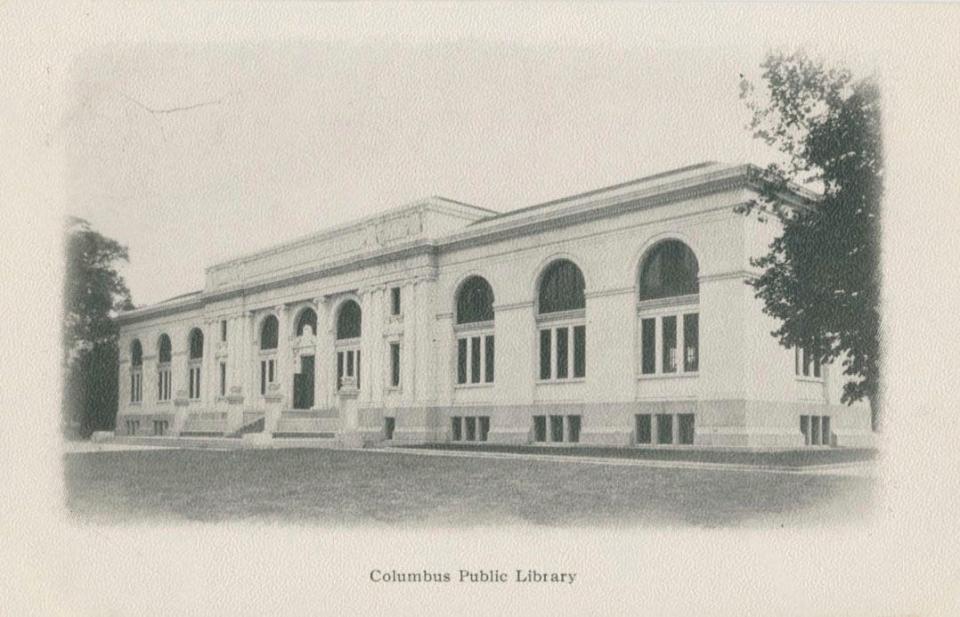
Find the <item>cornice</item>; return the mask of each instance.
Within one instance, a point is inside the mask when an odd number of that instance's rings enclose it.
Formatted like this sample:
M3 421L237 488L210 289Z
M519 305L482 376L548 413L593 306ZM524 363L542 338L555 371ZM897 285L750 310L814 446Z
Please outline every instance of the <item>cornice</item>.
M474 247L640 211L713 194L745 188L760 189L763 170L751 165L741 165L713 171L676 181L606 197L603 190L573 200L571 204L547 211L537 211L512 217L507 212L503 217L495 216L487 226L481 218L472 226L437 239L422 238L362 255L342 258L328 264L278 276L274 278L198 294L185 299L138 309L119 315L116 321L123 326L201 308L208 303L231 299L304 283L398 260L425 255L435 257L442 252ZM285 243L264 251L243 256L212 266L208 271L267 256L340 234L349 229L402 216L417 208L444 211L455 207L441 200L427 199L388 212L375 215ZM807 203L817 196L804 188L791 186L796 203ZM510 310L515 306L503 306L500 310Z

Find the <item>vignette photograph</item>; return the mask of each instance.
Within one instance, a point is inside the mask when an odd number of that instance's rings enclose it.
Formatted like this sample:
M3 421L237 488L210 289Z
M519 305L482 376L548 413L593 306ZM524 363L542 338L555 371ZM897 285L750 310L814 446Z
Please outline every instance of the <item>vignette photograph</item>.
M24 601L43 599L37 614L286 614L369 613L386 598L400 614L484 614L513 608L534 614L691 614L941 614L956 597L955 539L921 523L909 494L955 499L957 479L947 462L906 488L903 460L917 461L919 439L940 455L935 426L913 424L933 394L913 394L900 349L904 265L916 262L890 234L904 229L901 192L889 171L905 132L889 119L905 97L887 39L859 46L868 28L899 16L892 8L632 7L621 5L176 4L171 15L131 4L93 5L74 14L73 37L55 57L57 110L43 146L56 154L58 208L48 208L44 237L56 241L55 390L44 393L42 438L57 454L40 463L54 488L41 507L63 544L38 551L37 574L15 593ZM728 554L769 594L721 592L736 576L720 567ZM860 583L906 569L917 593L861 589ZM709 27L679 26L696 14L742 33L695 37ZM908 542L944 553L897 557ZM838 45L834 33L851 27L851 40ZM71 569L89 557L90 571Z

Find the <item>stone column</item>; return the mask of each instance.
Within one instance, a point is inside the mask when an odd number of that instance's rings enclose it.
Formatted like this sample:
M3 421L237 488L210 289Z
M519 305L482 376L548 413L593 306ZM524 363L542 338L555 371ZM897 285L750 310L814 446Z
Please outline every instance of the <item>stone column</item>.
M413 401L419 405L427 405L435 403L438 395L436 377L438 373L437 360L437 351L434 344L434 325L437 306L435 300L437 283L435 276L419 277L414 283L414 321L413 338L408 344L412 361L413 370L408 383L413 383Z
M401 351L401 374L402 394L401 399L404 406L413 406L415 402L417 389L416 378L417 334L418 316L423 309L420 305L417 295L417 283L415 278L405 282L401 290L403 307Z
M329 368L332 361L333 353L330 323L330 308L328 298L320 296L316 298L315 302L317 313L317 324L315 354L315 393L314 408L327 408L331 406L330 394L332 391Z
M183 431L189 410L188 392L186 387L187 383L187 367L188 349L173 350L170 367L172 401L174 416L170 431L172 435L178 435ZM171 341L175 340L171 336Z
M385 319L385 286L379 285L370 290L371 319L364 321L364 327L371 327L370 338L373 348L371 352L370 365L370 375L374 378L370 380L370 402L373 407L383 407L384 390L387 380L387 372L390 360L386 357L383 334Z
M373 355L379 351L373 336L374 332L372 298L372 288L367 288L360 291L361 319L361 341L360 345L361 355L359 394L359 403L365 405L370 403L373 380L377 378L371 371Z
M254 358L253 351L254 341L253 326L252 322L254 317L253 311L244 310L240 318L240 329L239 344L230 352L236 366L236 374L239 378L237 384L241 388L240 393L244 398L244 407L250 409L256 406L256 395L253 378L254 371L253 362Z

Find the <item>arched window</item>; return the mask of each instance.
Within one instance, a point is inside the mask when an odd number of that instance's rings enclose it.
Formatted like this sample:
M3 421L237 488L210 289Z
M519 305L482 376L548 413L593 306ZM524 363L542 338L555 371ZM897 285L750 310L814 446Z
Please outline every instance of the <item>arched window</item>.
M314 310L310 308L306 308L300 313L296 323L295 330L296 336L303 336L305 333L305 328L309 326L310 328L310 333L315 335L317 331L317 316Z
M336 338L339 340L357 338L361 336L361 310L358 304L352 300L347 300L341 307L338 315L337 322Z
M682 242L675 240L665 240L654 247L647 255L641 268L639 300L648 300L697 294L699 290L698 277L698 262L693 252Z
M130 403L139 403L142 399L142 368L143 360L142 345L138 339L134 339L131 344L130 349L131 371Z
M159 363L168 363L171 361L172 351L171 341L167 334L162 334L159 339L158 344L158 359Z
M649 251L640 267L638 299L641 303L652 300L663 301L640 305L640 374L653 377L660 375L697 373L699 369L699 351L698 262L692 250L680 240L661 241ZM691 442L684 435L692 439L692 423L686 431L681 420L681 443ZM664 434L658 437L657 443L673 443L665 428Z
M585 309L585 282L581 270L572 261L561 259L550 264L544 273L540 281L538 311L542 314L581 309Z
M579 267L569 260L561 259L551 263L542 274L538 291L539 353L540 362L539 379L545 381L585 378L585 360L586 342L585 315L581 312L570 314L571 311L583 311L585 307L585 279Z
M158 380L157 385L158 401L168 401L171 397L172 388L171 385L171 372L170 365L172 353L172 348L170 339L168 335L164 333L160 337L158 343Z
M188 388L188 395L189 399L194 400L200 399L201 372L203 353L203 333L199 328L195 328L190 331L189 340Z
M495 374L495 341L492 323L494 319L494 295L491 287L485 279L479 276L472 276L462 284L456 297L457 349L457 376L456 381L458 385L486 383L493 383Z
M261 326L260 339L260 350L267 350L276 349L278 345L279 324L277 319L274 315L270 315L264 319Z
M202 331L198 328L191 329L189 340L189 345L190 349L189 356L190 360L202 359L203 355L203 348L204 340Z
M337 391L342 388L345 379L352 379L356 387L359 388L361 375L360 366L360 346L356 341L361 335L361 310L358 304L353 300L348 300L341 305L337 314L336 327Z
M492 321L494 317L493 305L494 299L492 288L486 280L479 276L473 276L466 280L461 287L457 299L457 324Z
M138 339L134 339L131 344L130 349L131 366L136 367L141 367L143 362L143 358L142 345Z

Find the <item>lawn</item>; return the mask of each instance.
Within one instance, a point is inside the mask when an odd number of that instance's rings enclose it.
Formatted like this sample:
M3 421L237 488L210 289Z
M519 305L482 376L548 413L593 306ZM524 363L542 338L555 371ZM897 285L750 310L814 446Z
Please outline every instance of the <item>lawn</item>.
M181 520L211 521L248 520L325 524L458 527L487 524L556 525L688 525L712 527L742 525L814 525L829 522L856 522L869 516L874 498L874 480L867 477L792 474L749 471L671 469L542 461L413 455L394 452L309 449L208 451L174 449L65 454L67 507L78 520L110 523L134 521Z
M580 446L572 447L554 446L442 443L405 447L420 449L515 453L601 458L708 463L780 467L798 469L821 465L831 465L869 461L875 460L877 453L875 449L861 448L802 448L787 450L750 451L725 448L710 449L706 448L622 447L592 447Z

